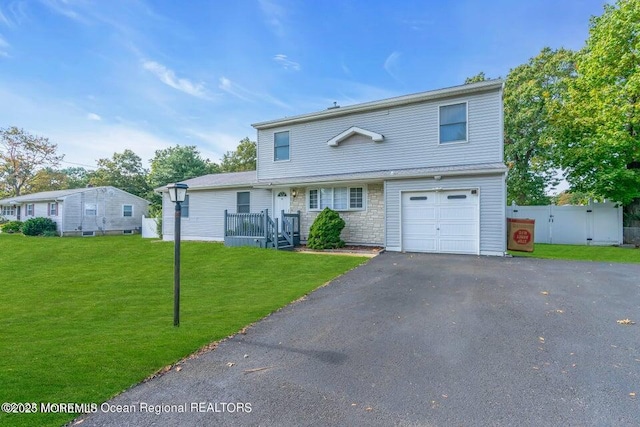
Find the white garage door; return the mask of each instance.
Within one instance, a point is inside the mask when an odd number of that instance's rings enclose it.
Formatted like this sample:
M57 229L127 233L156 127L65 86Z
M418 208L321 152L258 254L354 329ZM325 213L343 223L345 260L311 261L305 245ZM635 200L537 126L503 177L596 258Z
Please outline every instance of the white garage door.
M440 191L402 192L402 250L416 252L433 252L479 254L479 198L476 190L447 190Z

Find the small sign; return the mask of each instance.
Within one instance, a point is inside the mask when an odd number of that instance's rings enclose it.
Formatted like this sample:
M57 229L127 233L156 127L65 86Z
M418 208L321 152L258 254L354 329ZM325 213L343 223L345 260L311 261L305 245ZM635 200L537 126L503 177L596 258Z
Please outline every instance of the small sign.
M508 236L507 246L508 250L530 252L534 252L534 232L535 220L531 219L525 219L507 218L508 224L507 230Z

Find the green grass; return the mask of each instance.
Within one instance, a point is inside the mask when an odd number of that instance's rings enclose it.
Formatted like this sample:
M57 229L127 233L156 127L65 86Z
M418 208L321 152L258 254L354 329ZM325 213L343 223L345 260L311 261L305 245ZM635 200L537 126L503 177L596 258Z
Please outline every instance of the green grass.
M613 246L592 246L570 245L535 244L534 253L511 251L507 252L516 257L530 257L552 259L589 261L608 262L631 263L640 263L640 249L615 247Z
M0 316L0 402L51 402L100 403L209 343L230 335L365 261L366 258L314 255L250 248L227 248L218 243L182 242L181 319L180 328L173 327L173 243L142 239L138 236L79 238L42 238L0 234ZM1 414L0 425L60 425L74 418L74 414Z

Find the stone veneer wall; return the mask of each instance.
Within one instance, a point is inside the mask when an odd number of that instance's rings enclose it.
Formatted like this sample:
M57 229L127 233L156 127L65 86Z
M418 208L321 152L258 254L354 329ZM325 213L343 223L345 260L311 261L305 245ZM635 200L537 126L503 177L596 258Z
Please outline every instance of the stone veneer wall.
M341 236L347 244L384 245L384 203L383 184L367 184L367 203L366 210L362 211L339 211L340 216L344 219L346 224ZM309 229L319 212L309 212L306 205L307 201L307 188L296 187L297 195L291 202L291 212L295 212L299 210L301 214L301 240L306 241L309 233Z

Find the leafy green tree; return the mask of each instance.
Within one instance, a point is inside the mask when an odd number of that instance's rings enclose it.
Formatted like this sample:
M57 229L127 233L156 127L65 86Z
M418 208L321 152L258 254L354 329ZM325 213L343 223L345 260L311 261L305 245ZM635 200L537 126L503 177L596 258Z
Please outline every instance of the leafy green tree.
M178 182L210 173L210 163L209 159L204 159L195 146L185 146L175 145L177 146L155 151L155 157L151 161L151 169L148 178L149 183L152 188L163 186L169 183Z
M505 82L504 97L504 113L505 161L510 169L507 177L508 205L514 201L520 205L536 205L549 203L549 198L546 194L547 188L558 184L557 171L553 166L551 151L555 130L552 119L553 105L562 102L565 96L568 84L575 76L575 53L566 49L553 50L546 47L535 57L530 59L528 63L518 66L510 71Z
M67 175L61 171L48 167L40 169L35 175L28 188L29 193L64 189L68 188Z
M47 166L56 167L64 156L57 154L57 145L49 142L48 138L32 135L22 129L14 127L0 129L0 192L8 196L19 196L25 192L29 192L29 188L39 170Z
M487 80L486 76L484 72L480 72L474 76L466 78L464 82L464 84L468 84L485 81Z
M250 141L248 137L243 138L241 141L235 151L229 151L224 154L220 167L220 172L236 172L256 170L256 141Z
M107 158L97 159L98 169L90 173L89 184L99 186L113 186L143 198L147 196L149 191L149 186L147 182L147 171L143 168L141 158L129 149L125 149L123 153L114 153L111 159Z
M636 0L618 0L615 5L605 5L603 15L591 19L589 37L577 60L578 77L570 82L565 101L557 106L554 117L559 130L554 152L557 163L566 170L566 178L573 190L591 193L623 203L626 209L640 196L640 2Z
M86 187L89 183L90 176L89 175L89 171L82 167L70 167L59 170L66 176L66 188L70 189Z

